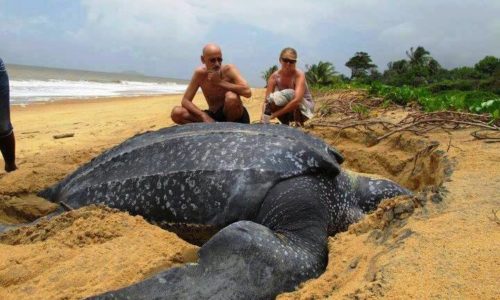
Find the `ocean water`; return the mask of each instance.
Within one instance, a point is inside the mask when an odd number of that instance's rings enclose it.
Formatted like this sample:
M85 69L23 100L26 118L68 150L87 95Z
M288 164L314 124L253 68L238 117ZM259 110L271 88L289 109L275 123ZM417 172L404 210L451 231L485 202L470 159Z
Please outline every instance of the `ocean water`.
M53 101L63 99L85 99L101 97L116 97L157 95L170 94L182 94L187 87L188 81L184 80L168 78L146 76L132 72L126 73L110 73L63 69L30 66L10 64L6 66L10 81L10 86L11 104L27 104L40 101Z

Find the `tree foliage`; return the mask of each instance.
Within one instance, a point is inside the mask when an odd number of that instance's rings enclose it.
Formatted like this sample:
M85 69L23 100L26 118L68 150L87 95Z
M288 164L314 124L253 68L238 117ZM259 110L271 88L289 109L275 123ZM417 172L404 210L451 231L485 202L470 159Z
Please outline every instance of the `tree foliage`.
M390 62L388 64L388 70L391 71L396 74L402 74L408 71L409 67L409 62L403 59L398 61Z
M273 65L273 66L269 68L263 72L261 78L263 78L264 79L266 83L265 87L267 87L267 84L269 79L272 74L278 70L278 66L277 65Z
M362 78L367 76L368 69L369 70L378 67L374 64L373 64L371 59L367 52L356 52L354 56L351 59L350 57L349 61L344 65L351 69L351 79L358 78Z
M475 65L475 69L479 72L488 75L493 75L497 69L500 69L500 59L493 56L487 56L481 60L477 63Z
M328 85L334 82L334 78L336 73L333 63L320 61L319 60L318 64L314 64L310 66L306 66L307 70L305 74L307 82L311 85Z
M420 46L418 46L415 50L412 46L409 51L406 51L406 56L410 59L409 63L413 66L422 66L427 65L430 60L432 59L430 56L430 52L425 49L424 47Z
M381 74L371 60L370 56L365 52L358 52L345 64L352 70L352 77L348 78L344 74L337 75L332 63L323 61L306 67L306 78L310 85L327 87L339 83L359 84L364 85L379 82L390 86L401 87L407 86L414 87L424 87L432 93L441 93L457 91L468 92L481 91L500 95L500 58L492 56L487 56L480 60L472 67L458 67L447 71L422 45L405 51L406 57L402 59L389 62L385 71ZM277 65L262 73L266 81L273 72L277 70Z
M438 81L444 76L443 69L437 60L433 58L428 50L421 46L416 47L418 48L411 47L406 53L408 60L404 59L388 63L388 69L384 72L383 79L384 82L392 85L400 86L405 85L420 86Z

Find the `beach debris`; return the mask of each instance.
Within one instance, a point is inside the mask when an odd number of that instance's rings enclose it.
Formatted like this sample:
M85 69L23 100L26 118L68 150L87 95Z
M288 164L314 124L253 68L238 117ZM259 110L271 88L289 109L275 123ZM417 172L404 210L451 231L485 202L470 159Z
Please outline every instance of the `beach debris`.
M321 119L308 122L307 127L311 128L315 126L322 127L332 127L339 128L341 131L348 128L353 128L359 130L359 126L371 131L375 130L369 126L378 125L383 127L385 133L381 136L375 137L371 143L372 146L384 139L396 133L405 131L413 133L420 136L425 136L424 134L436 128L441 128L445 130L450 130L462 128L466 126L478 127L481 128L481 132L487 131L492 133L488 136L477 131L472 133L473 137L479 140L488 140L485 142L498 142L499 137L490 135L500 133L500 128L494 124L489 124L487 117L489 116L466 113L449 111L427 113L423 112L415 112L411 113L401 121L394 123L382 120L361 120L350 117L336 121Z
M73 137L74 135L74 133L63 133L65 134L61 134L55 135L52 137L55 139L59 139Z

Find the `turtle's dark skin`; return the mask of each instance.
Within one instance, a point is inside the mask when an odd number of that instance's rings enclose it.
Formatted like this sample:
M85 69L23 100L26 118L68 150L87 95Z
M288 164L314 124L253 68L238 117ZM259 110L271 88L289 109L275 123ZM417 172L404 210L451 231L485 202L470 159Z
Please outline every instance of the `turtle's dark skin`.
M375 208L381 199L411 192L388 180L365 177L341 169L342 157L337 151L320 140L288 126L270 125L247 125L231 123L214 123L177 126L139 135L104 153L79 169L58 184L41 192L41 196L73 208L99 203L140 215L149 221L166 228L170 223L181 223L205 225L221 229L199 249L199 262L171 269L129 287L97 296L98 299L271 299L280 293L293 290L301 282L318 276L324 271L327 261L327 237L345 229L350 224L360 219L364 213Z

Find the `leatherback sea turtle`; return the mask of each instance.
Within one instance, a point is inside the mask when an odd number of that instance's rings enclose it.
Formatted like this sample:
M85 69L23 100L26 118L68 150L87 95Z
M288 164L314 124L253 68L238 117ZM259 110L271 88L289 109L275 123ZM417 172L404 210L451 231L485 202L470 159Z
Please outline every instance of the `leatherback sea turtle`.
M297 129L278 125L247 125L231 123L195 124L172 127L136 136L97 157L54 186L40 192L41 196L73 208L100 203L139 215L160 226L173 223L202 224L222 228L200 248L198 263L170 269L137 284L98 296L103 299L121 298L136 299L198 299L202 298L225 299L269 299L282 292L293 290L299 283L319 275L324 271L327 261L327 237L345 229L368 211L375 208L381 199L411 192L390 181L355 175L340 168L343 158L337 151L320 140Z

